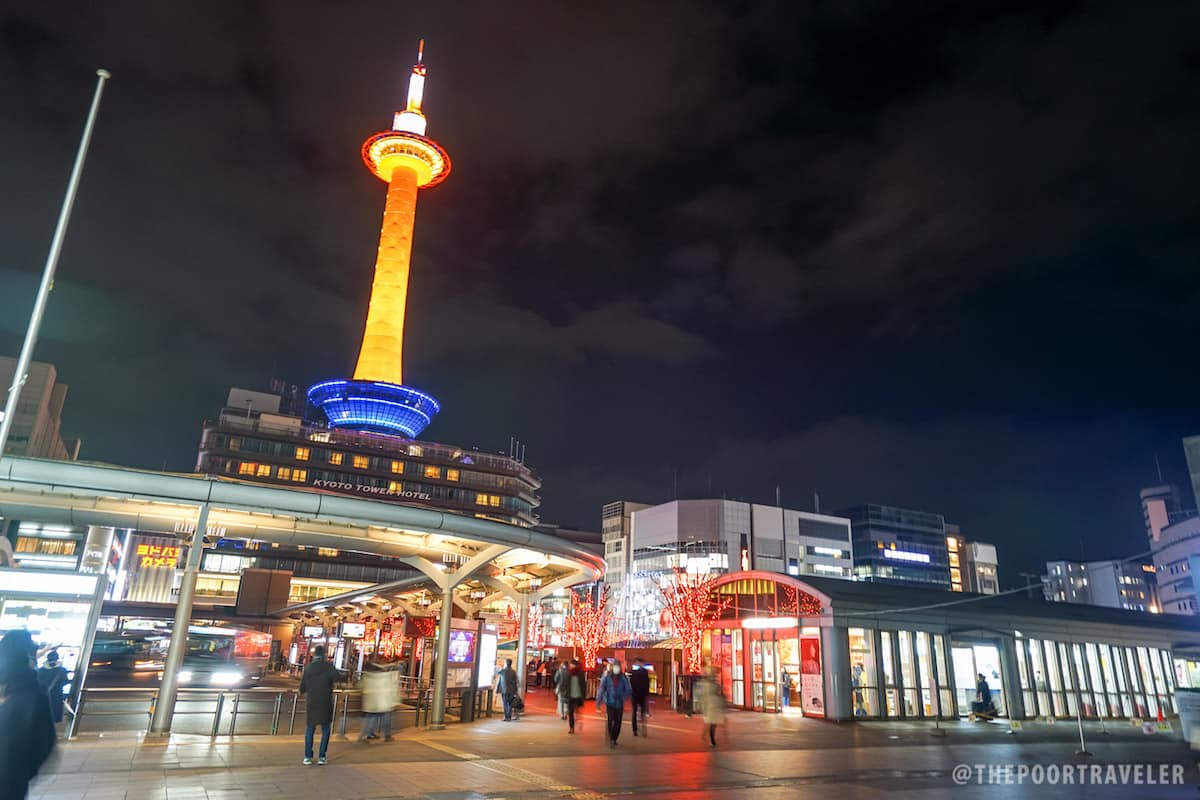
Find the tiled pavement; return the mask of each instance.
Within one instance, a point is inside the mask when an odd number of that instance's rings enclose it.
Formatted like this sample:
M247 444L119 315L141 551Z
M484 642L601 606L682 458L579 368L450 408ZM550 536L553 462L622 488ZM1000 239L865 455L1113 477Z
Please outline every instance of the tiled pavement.
M651 719L650 738L632 737L627 719L620 747L610 751L603 742L603 721L592 712L582 721L580 734L570 737L545 697L531 691L528 716L511 725L495 717L441 731L401 730L393 743L359 743L334 736L328 766L301 767L302 739L297 736L218 738L178 736L158 741L127 735L82 738L66 744L33 786L31 797L49 800L216 800L223 798L426 798L440 800L498 800L508 798L598 800L609 797L744 800L765 800L834 794L841 798L913 797L1196 797L1195 771L1177 735L1146 736L1129 727L1086 727L1091 758L1076 756L1078 729L1073 725L1031 726L1011 737L1001 725L950 724L944 737L931 736L929 725L896 723L833 724L787 716L731 712L716 751L701 745L699 721L662 709ZM1188 786L955 786L950 774L955 764L1000 763L1043 765L1093 762L1185 765Z

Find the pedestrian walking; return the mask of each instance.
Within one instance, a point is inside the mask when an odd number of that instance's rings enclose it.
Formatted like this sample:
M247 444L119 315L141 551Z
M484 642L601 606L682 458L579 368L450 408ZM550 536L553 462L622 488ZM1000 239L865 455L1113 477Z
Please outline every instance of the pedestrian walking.
M629 678L631 690L631 706L632 732L635 737L639 736L639 717L642 724L641 735L644 737L648 735L646 720L648 716L648 699L650 688L650 679L648 665L640 658L635 658Z
M37 670L37 678L39 686L47 698L52 719L55 725L62 722L64 709L63 690L70 678L68 671L61 665L57 650L52 650L47 654L42 667Z
M702 742L707 737L711 747L715 748L717 744L715 734L717 726L723 724L725 712L725 702L724 697L716 677L716 669L710 665L704 668L702 678L694 684L694 696L698 712L702 715L704 727L701 736Z
M514 700L517 695L519 678L512 665L513 659L506 659L504 668L497 674L496 683L496 690L501 696L504 714L504 722L513 721Z
M336 669L326 659L326 649L322 644L313 649L313 658L303 672L299 689L300 693L306 696L306 709L305 756L303 762L306 766L313 764L313 745L315 729L319 724L322 730L317 765L327 764L327 751L330 738L334 713L333 704L333 692L337 677Z
M568 733L574 735L577 723L576 712L582 707L586 692L586 679L578 660L572 659L568 668L568 675L566 680L567 688L567 700L566 704L569 727Z
M554 674L553 681L553 687L555 691L557 699L557 709L561 719L564 720L567 718L567 705L569 701L569 688L567 684L569 676L569 667L565 660L560 662Z
M359 742L378 738L381 733L386 741L392 741L392 715L398 700L398 685L395 673L374 662L369 662L365 667L362 678L362 705L365 717L362 731L359 738Z
M15 630L6 634L0 642L0 800L22 800L27 796L29 784L52 753L56 743L56 734L46 694L41 689L34 666L37 650L27 630Z
M609 666L608 670L602 679L597 693L596 706L598 712L603 706L607 715L607 736L610 749L616 747L620 733L625 702L632 694L629 680L622 671L620 662L615 660Z

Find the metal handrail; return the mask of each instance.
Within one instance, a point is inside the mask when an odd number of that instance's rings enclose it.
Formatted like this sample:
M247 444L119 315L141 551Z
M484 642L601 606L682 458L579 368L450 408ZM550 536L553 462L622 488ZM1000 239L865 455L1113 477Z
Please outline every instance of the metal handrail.
M208 729L211 737L220 735L225 715L229 716L228 736L236 735L238 721L247 717L270 717L269 735L279 735L285 699L290 697L291 705L286 732L290 735L295 733L300 694L297 688L258 687L228 690L196 687L179 688L175 716L211 716L212 722ZM148 724L159 698L159 689L155 688L84 688L74 711L78 720L88 717L125 717L146 714ZM406 679L396 713L413 713L414 726L428 725L430 721L433 689L416 679ZM362 694L361 690L353 688L336 688L334 692L334 719L340 734L345 735L349 726L350 711L361 712L361 699L356 708L350 708ZM466 719L492 714L493 691L489 688L474 692ZM135 701L144 699L147 703L145 711L104 708L101 698ZM463 720L463 695L456 692L447 696L447 715ZM197 709L187 707L197 701L213 702L213 708ZM267 708L256 706L252 701L269 699Z

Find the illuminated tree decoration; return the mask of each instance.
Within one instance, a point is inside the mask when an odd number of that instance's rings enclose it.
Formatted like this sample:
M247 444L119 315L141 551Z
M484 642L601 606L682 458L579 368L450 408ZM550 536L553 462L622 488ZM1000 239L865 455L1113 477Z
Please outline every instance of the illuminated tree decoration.
M684 669L686 674L699 674L701 665L701 642L706 623L718 619L732 601L732 597L713 597L715 588L722 576L718 574L689 574L676 566L673 580L659 586L665 601L667 614L676 633L683 640Z
M544 631L542 623L543 612L540 603L534 603L529 606L527 625L527 640L536 648L540 649L543 645L543 635Z
M608 607L608 587L602 590L597 604L593 604L590 597L572 591L570 612L565 621L565 634L571 646L580 648L583 652L583 665L586 670L592 668L595 664L599 649L610 641L612 623L614 614Z
M424 637L433 637L437 631L438 625L438 618L433 616L425 617L413 617L414 624L420 634Z
M799 597L798 612L795 616L806 617L820 616L822 613L822 607L820 601L815 597L805 592L800 592Z

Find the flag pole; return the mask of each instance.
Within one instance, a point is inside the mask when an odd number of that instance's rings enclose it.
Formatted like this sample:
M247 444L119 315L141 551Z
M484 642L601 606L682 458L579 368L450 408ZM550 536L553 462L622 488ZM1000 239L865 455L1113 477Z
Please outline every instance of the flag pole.
M54 276L97 115L105 83L112 76L106 69L98 69L96 87L53 237L22 348L14 369L12 383L9 388L3 416L0 420L0 456L4 455L22 389L26 379L49 294L53 288Z

